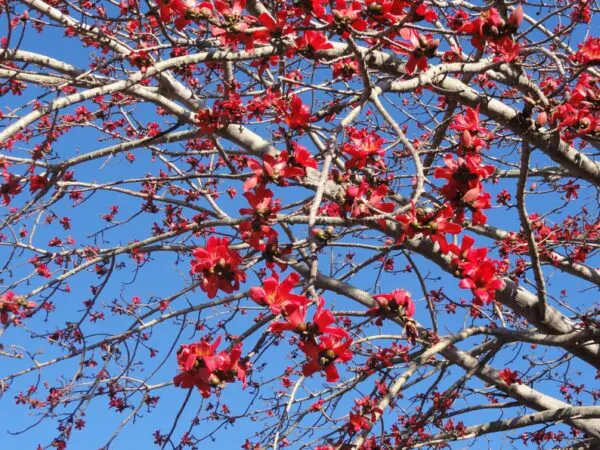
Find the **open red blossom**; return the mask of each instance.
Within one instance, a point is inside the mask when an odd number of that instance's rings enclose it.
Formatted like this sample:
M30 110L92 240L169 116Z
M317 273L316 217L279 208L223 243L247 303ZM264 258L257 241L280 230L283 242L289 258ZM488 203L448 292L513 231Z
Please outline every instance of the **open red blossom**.
M324 33L318 31L312 30L306 30L304 34L296 39L296 45L299 50L303 51L316 52L320 50L325 50L333 48L333 46L327 39Z
M366 13L370 16L374 17L375 21L393 24L399 21L403 14L407 3L401 0L365 0L366 8Z
M27 317L36 306L34 302L25 300L23 297L17 296L14 292L9 290L0 297L0 323L6 325L11 322L17 325L23 317Z
M489 132L485 127L480 124L479 117L479 104L476 108L466 107L464 115L457 115L450 126L451 129L461 132L461 145L460 150L464 153L477 153L479 152L488 145L487 141L489 138Z
M253 159L248 159L248 166L254 174L244 184L244 190L247 191L255 187L260 184L264 185L271 182L285 187L288 183L286 178L301 178L305 176L307 168L317 168L316 162L306 148L298 144L292 144L293 152L284 151L276 156L266 154L263 158L262 164Z
M206 247L196 248L193 253L194 258L191 263L192 267L192 273L202 275L200 287L211 298L215 297L219 289L227 293L231 293L239 289L240 282L245 282L246 278L246 274L238 267L241 265L242 259L238 252L229 248L229 240L226 238L220 238L213 236L208 239Z
M445 234L457 234L462 231L462 227L450 220L454 215L454 209L449 205L443 207L436 211L428 212L422 209L417 209L413 203L411 210L407 213L396 216L397 220L400 224L403 231L398 239L402 241L406 238L412 238L418 235L424 235L433 241L439 243L441 253L448 253L448 244Z
M473 211L473 224L485 224L487 219L481 210L491 208L490 193L483 193L483 186L481 181L491 176L496 169L490 165L481 165L481 156L477 154L467 154L464 159L459 157L456 161L451 154L447 154L444 158L446 168L437 168L434 173L435 178L447 179L447 183L440 189L445 198L455 208L460 212L466 207Z
M360 73L358 63L355 59L351 58L343 58L345 59L338 60L332 64L333 78L341 78L346 81L350 80L355 76Z
M508 368L506 368L499 371L498 370L498 375L505 383L509 385L516 384L516 383L521 384L518 373Z
M352 1L348 4L347 0L335 0L335 6L331 13L326 16L326 21L336 26L341 33L342 37L346 38L352 29L358 31L364 31L367 27L367 22L362 17L362 4L358 1Z
M192 344L185 344L181 346L177 354L177 360L180 373L174 377L174 386L185 388L198 387L203 397L209 397L213 387L222 387L227 383L233 382L237 378L245 384L247 368L246 364L240 362L241 352L241 344L236 345L228 352L215 353L221 341L220 335L212 344L205 340Z
M517 6L513 11L506 21L504 20L496 8L488 8L481 12L479 17L470 21L465 21L466 15L464 11L459 11L460 17L455 17L453 28L459 32L472 35L472 45L479 50L483 50L485 46L486 42L497 42L516 33L522 22L523 18L523 11L521 6Z
M406 317L413 317L415 312L415 305L409 293L402 289L396 289L388 294L380 294L373 296L377 303L376 305L369 309L368 313L372 315L381 315L386 316L390 315L395 316L400 314Z
M346 169L354 168L361 169L368 165L373 165L379 163L380 167L385 167L384 161L380 159L385 155L385 149L381 146L385 142L377 133L364 130L354 130L351 135L351 140L343 146L343 151L351 157L345 164Z
M272 276L264 279L262 287L252 287L250 290L250 298L262 306L267 306L275 314L281 314L285 305L289 303L301 303L305 302L305 297L290 293L291 291L298 283L300 279L299 275L293 272L289 275L280 283L278 274L274 271Z
M196 3L194 0L158 0L159 9L161 22L167 24L174 20L175 20L175 25L178 30L182 29L191 22L191 14L195 11Z
M317 304L317 308L313 317L312 322L307 322L306 317L307 308L309 301L306 297L297 296L284 304L282 312L286 321L272 322L269 328L273 333L280 333L284 331L292 331L299 334L304 338L327 333L336 336L348 336L348 333L342 328L330 326L336 322L330 310L324 309L324 299L320 298Z
M240 225L240 231L244 240L245 240L254 248L261 251L265 250L267 242L277 237L278 233L270 226L274 222L276 215L280 208L279 201L273 201L273 192L262 185L259 185L254 192L246 192L244 195L252 208L241 208L239 213L253 216L252 220L243 221Z
M335 364L339 362L347 362L351 360L353 355L349 349L352 344L352 339L336 336L325 335L319 337L319 343L311 340L299 342L299 347L307 357L307 361L302 368L304 376L310 376L322 370L325 371L327 382L335 382L339 380L339 374Z
M22 186L20 182L20 178L11 173L7 173L6 168L4 168L2 173L3 183L0 187L0 194L2 197L2 205L6 206L6 205L10 204L11 196L14 196L18 194L22 191Z
M306 127L313 120L309 110L308 106L304 104L299 96L292 94L290 102L286 106L281 108L281 112L283 115L283 121L292 129L301 129Z
M365 429L370 429L371 424L368 418L361 414L357 414L350 411L346 426L348 430L352 433L358 433Z
M394 203L390 202L385 202L384 199L387 195L389 188L384 184L374 187L363 181L359 186L349 185L346 188L346 196L344 206L345 211L349 212L352 217L357 218L368 217L380 213L390 213L394 211L395 207ZM382 227L385 228L385 220L378 221Z
M521 46L511 38L507 36L505 36L496 41L491 46L495 52L499 56L495 58L496 61L511 62L515 61L518 57L521 50Z
M474 296L474 302L476 305L489 304L494 300L496 291L503 289L505 285L504 281L499 277L499 271L497 262L487 257L487 248L473 248L474 239L469 236L465 236L463 240L460 248L454 245L450 245L450 251L456 256L452 261L460 274L461 280L458 286L463 289L470 289Z
M588 64L595 63L600 61L600 37L589 37L583 44L579 44L578 51L574 54L570 56L570 59L577 62L581 64Z
M405 67L406 74L412 75L417 67L421 71L426 71L428 63L427 59L434 57L440 42L438 39L433 39L432 35L423 35L412 29L404 28L400 30L400 36L409 42L395 42L396 45L391 48L395 51L410 56Z
M266 31L258 31L254 33L254 39L260 39L267 40L271 38L279 38L294 33L294 26L290 23L287 11L283 10L280 10L277 15L276 20L268 13L264 12L258 16L258 20L266 29Z

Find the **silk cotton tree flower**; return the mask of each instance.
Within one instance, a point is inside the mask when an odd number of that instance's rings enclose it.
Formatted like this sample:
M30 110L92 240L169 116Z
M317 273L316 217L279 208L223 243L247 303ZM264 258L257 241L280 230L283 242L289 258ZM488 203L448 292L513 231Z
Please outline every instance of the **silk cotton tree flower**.
M191 263L191 270L193 274L198 274L201 278L201 289L206 292L209 298L214 298L219 290L230 293L238 290L241 282L245 282L246 278L245 272L239 268L243 260L237 251L230 248L229 243L229 239L212 236L208 240L206 247L202 247L196 248L193 252L193 259Z

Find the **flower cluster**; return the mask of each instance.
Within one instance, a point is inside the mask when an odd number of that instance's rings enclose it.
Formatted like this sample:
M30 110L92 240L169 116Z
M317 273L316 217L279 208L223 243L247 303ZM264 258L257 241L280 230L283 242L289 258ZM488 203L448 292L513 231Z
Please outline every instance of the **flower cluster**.
M303 178L306 174L306 169L310 167L316 169L317 165L315 160L305 147L296 143L292 143L292 152L284 151L275 156L268 154L264 154L262 163L252 159L248 159L248 166L253 174L244 184L244 190L247 191L254 188L259 185L265 185L268 183L273 183L283 187L288 185L288 178Z
M244 221L241 223L239 228L243 239L249 243L251 247L260 251L264 251L268 242L272 242L277 239L278 234L271 226L280 208L279 201L273 199L273 192L260 184L253 192L247 192L244 194L251 208L244 208L240 209L240 214L251 215L253 219Z
M247 112L245 107L242 102L240 95L233 89L226 89L224 97L221 99L215 100L212 108L206 108L197 112L195 117L198 128L205 133L212 133L231 124L242 123Z
M470 153L478 153L484 148L488 147L487 140L489 137L489 131L480 123L479 114L479 104L476 108L466 107L464 115L457 115L450 126L450 128L461 133L459 152L462 155Z
M490 8L486 9L476 18L472 20L467 20L468 16L465 11L459 10L456 15L452 18L451 25L454 30L460 33L470 34L472 37L471 41L474 47L480 50L484 50L486 43L499 55L499 60L510 62L516 60L520 51L519 45L513 40L512 36L518 31L523 19L523 11L521 6L518 6L505 21L496 8Z
M490 303L495 299L496 291L503 289L505 285L504 281L500 278L498 263L494 260L487 257L487 248L473 248L474 239L469 236L464 236L460 247L452 244L449 248L454 257L452 263L461 279L459 287L463 289L470 289L474 297L473 304L477 306Z
M385 164L382 158L385 154L385 149L381 147L385 141L375 132L372 131L352 129L350 132L350 141L342 147L343 152L348 154L351 158L345 162L346 169L356 168L361 170L367 166L372 166L384 168Z
M463 158L459 157L456 161L451 154L447 154L444 158L446 168L437 168L434 173L435 178L446 179L447 183L441 188L441 192L444 197L456 210L461 216L465 208L470 209L473 213L473 219L472 221L474 225L482 225L486 223L487 219L482 210L491 208L490 193L483 193L483 187L481 181L491 176L495 170L494 166L481 164L481 156L477 154L467 155ZM462 222L462 216L456 220Z
M308 377L319 371L325 371L327 381L334 382L340 378L335 362L348 362L352 357L352 353L349 349L352 344L352 340L347 332L342 328L334 326L335 319L331 311L324 308L324 300L320 298L311 321L307 320L306 314L310 301L307 297L290 293L294 286L299 280L298 274L291 274L283 282L279 283L279 276L275 275L264 280L262 288L251 288L250 293L251 298L261 306L267 306L275 314L281 315L284 320L272 322L269 328L272 333L280 333L290 331L299 335L298 347L308 358L303 367L303 374Z
M228 239L213 236L208 239L206 247L202 247L196 248L193 252L193 259L191 263L191 269L192 273L201 275L201 289L206 292L209 298L214 298L219 289L227 293L231 293L239 289L240 282L245 282L246 278L246 274L239 268L242 262L242 258L237 251L230 248Z
M201 393L203 397L209 397L213 388L222 387L227 383L233 382L237 379L242 382L245 388L248 365L241 360L241 344L237 344L229 351L216 352L221 340L220 335L213 343L203 340L189 345L185 344L180 347L177 354L177 360L180 373L173 378L175 386L183 388L197 387Z
M398 241L401 242L406 238L412 239L417 236L423 236L438 244L442 253L447 254L449 249L446 234L458 234L462 231L462 227L451 220L454 215L454 209L450 204L433 211L428 211L416 207L413 202L411 210L404 214L397 215L396 219L400 225L401 231Z
M0 297L0 323L6 325L10 323L17 324L24 318L29 316L31 312L36 306L34 302L25 300L21 297L16 295L13 291L8 291Z
M284 151L275 156L265 153L262 163L250 158L247 164L254 174L246 180L243 187L245 191L255 190L244 194L251 207L240 209L240 213L252 215L254 219L240 223L240 230L245 240L254 248L262 252L268 267L272 267L276 256L282 256L278 241L278 233L271 226L280 207L279 201L273 199L273 192L265 187L269 183L273 183L283 187L289 184L288 179L301 178L305 176L307 168L317 168L317 163L305 147L294 142L290 142L290 151Z
M175 25L178 30L181 30L191 22L191 18L199 14L202 8L210 7L210 3L204 2L197 9L195 0L158 0L160 18L161 22L167 24L174 21Z
M370 315L388 316L402 316L406 318L410 318L414 316L415 310L415 305L409 293L402 289L397 289L388 294L380 294L373 296L377 303L377 304L367 311Z
M0 159L0 167L2 171L1 175L3 182L0 186L0 195L2 198L2 205L6 206L10 204L12 198L22 192L22 186L20 177L8 172L9 165L5 160Z
M600 62L600 37L590 37L583 43L578 46L578 51L574 54L570 56L571 60L583 65L592 64Z
M430 34L422 35L413 29L403 28L400 31L401 37L409 42L394 42L399 47L392 47L392 50L410 56L404 69L408 75L413 74L417 68L421 71L427 70L427 58L435 57L435 53L440 43L439 39L434 39Z
M562 136L565 140L570 141L575 137L593 137L598 138L600 135L600 107L597 106L600 102L600 91L596 78L589 74L585 73L580 75L574 88L566 90L566 101L556 107L552 110L550 118L557 128L562 131Z
M388 294L380 294L373 296L377 304L368 310L368 314L377 317L376 324L380 326L383 325L383 319L387 317L394 318L399 318L404 324L405 331L410 342L414 344L418 334L415 322L411 320L415 313L415 305L409 293L402 289L396 289Z

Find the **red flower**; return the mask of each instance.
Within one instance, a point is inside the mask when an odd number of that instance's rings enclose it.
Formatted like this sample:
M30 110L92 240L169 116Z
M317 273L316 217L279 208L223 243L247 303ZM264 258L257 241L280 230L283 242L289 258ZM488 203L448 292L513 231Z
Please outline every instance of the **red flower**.
M468 152L478 152L487 145L486 139L490 136L488 130L479 123L479 104L475 109L467 107L464 115L457 115L449 128L462 132L461 141L461 149Z
M506 62L511 62L515 61L518 57L520 53L521 49L520 45L511 38L507 36L504 36L496 42L494 42L492 46L495 52L501 56L498 57L494 60Z
M374 315L380 315L387 316L388 314L395 315L401 314L409 318L414 316L415 310L414 302L407 291L401 289L397 289L388 294L381 294L373 296L377 303L377 305L369 309L368 313Z
M270 226L274 221L276 215L280 208L279 201L273 201L273 191L265 189L263 185L259 185L254 192L246 192L244 195L250 204L251 208L244 208L240 209L240 214L250 214L254 216L252 220L242 222L239 228L243 238L254 248L260 251L264 251L266 247L267 242L277 237L278 233Z
M570 59L579 63L580 64L587 64L594 63L600 61L600 37L589 37L583 44L579 44L578 50L575 54L570 56Z
M280 10L277 16L277 20L274 20L272 16L265 12L261 13L258 17L258 21L266 28L266 32L260 31L254 33L254 39L266 39L272 36L279 38L286 35L294 33L294 27L289 23L287 11L283 10Z
M215 352L221 341L220 335L215 342L211 344L204 340L190 345L185 344L181 346L177 354L178 367L182 372L175 377L173 381L176 387L189 388L195 386L199 389L203 397L210 397L210 390L212 385L218 385L220 382L217 377L213 375L217 367L217 361L215 357Z
M333 63L332 65L333 77L336 78L341 77L343 80L348 81L352 79L356 75L359 73L359 68L358 63L355 59L351 58L344 58Z
M159 9L161 22L166 24L171 22L175 17L175 25L178 30L182 29L191 22L190 15L195 9L196 4L194 0L158 0Z
M521 384L518 373L508 368L506 368L499 371L498 375L506 384L511 385L516 383Z
M16 324L18 324L22 318L27 317L36 306L35 302L23 300L23 297L18 296L12 291L7 291L4 295L0 296L0 324L6 325L11 321Z
M386 185L382 184L375 188L364 181L358 186L352 185L348 185L346 189L345 210L350 212L351 216L355 218L368 217L378 212L390 213L394 211L395 207L394 203L382 201L387 196L388 188ZM380 225L385 228L385 221L381 219Z
M298 129L306 127L312 119L308 106L303 103L299 96L292 94L291 100L289 103L289 110L287 107L283 112L283 121L292 129Z
M368 165L375 164L379 162L384 165L380 160L385 154L385 150L381 146L385 141L374 132L369 132L365 130L356 130L352 132L351 141L343 146L343 151L352 157L345 163L346 169L354 168L361 169Z
M349 337L348 333L342 328L330 326L335 322L334 317L330 310L324 308L325 303L323 298L319 298L316 310L311 323L306 321L307 306L310 301L305 297L299 296L295 296L295 298L285 303L283 307L282 312L286 321L284 322L272 322L269 328L273 333L280 333L285 330L292 331L301 335L303 339L312 338L317 335L329 334L333 336L344 337Z
M192 273L201 274L202 278L200 288L207 293L209 298L214 298L220 289L227 293L231 293L239 289L240 282L245 282L246 278L246 274L239 269L242 259L238 252L229 248L229 240L226 238L220 238L213 236L208 239L206 247L195 249L193 253L192 268Z
M10 204L11 196L14 196L18 194L22 191L22 186L20 183L20 178L6 171L6 168L3 168L2 176L5 182L0 186L0 194L3 198L2 205L6 206L6 205Z
M316 162L310 153L302 146L298 144L292 143L293 152L284 151L275 157L268 154L264 155L262 165L254 159L248 159L248 166L254 174L244 184L244 190L247 191L255 187L260 184L263 185L272 182L282 186L286 186L288 182L284 178L303 178L306 174L306 167L317 168Z
M339 374L335 364L339 362L347 362L351 360L353 355L349 349L352 344L352 340L336 336L324 335L326 336L320 336L318 345L315 341L302 341L299 345L300 349L304 352L308 359L302 368L304 376L309 376L324 369L326 375L327 382L335 382L339 380Z
M274 314L281 314L284 306L289 303L302 303L305 298L301 296L289 293L298 283L300 279L299 275L293 272L284 279L283 282L279 283L279 275L273 271L273 276L263 279L263 287L252 287L250 290L250 298L262 306L268 306Z
M177 354L177 362L181 373L174 377L174 386L185 388L198 387L203 397L210 397L211 387L222 386L228 382L233 382L236 378L246 384L247 365L240 362L241 352L241 344L236 345L228 352L215 353L221 341L220 335L212 344L205 340L192 344L185 344L181 346Z
M320 50L325 50L333 48L333 45L329 42L324 34L318 31L312 30L306 30L302 36L296 39L296 45L299 50L304 51L309 51L316 52Z
M496 261L487 257L487 248L472 248L475 240L469 236L464 236L460 249L454 245L450 245L450 251L457 256L451 261L457 268L461 277L459 287L463 289L470 289L474 296L474 302L476 305L489 304L494 300L496 291L504 288L505 284L503 280L498 277L499 273Z
M487 134L486 128L481 126L479 120L479 105L477 105L476 108L466 107L464 115L457 115L449 128L459 131L468 131L474 135L479 134Z
M346 38L349 36L349 32L352 28L357 31L364 31L367 27L367 23L361 16L362 7L360 2L356 1L352 1L348 7L346 0L336 0L335 5L335 9L332 10L332 14L327 15L326 19L330 24L334 24L338 29L343 30L342 37Z
M444 207L437 211L427 213L423 210L417 209L413 203L411 210L407 213L395 217L401 224L403 232L399 238L401 242L405 237L412 238L420 234L429 237L433 242L437 242L440 247L440 251L444 254L448 252L448 245L445 234L459 234L462 230L461 226L448 220L454 215L454 209L449 205Z
M447 180L447 184L441 188L441 192L454 208L461 212L463 207L467 207L473 211L473 224L486 224L487 218L481 210L491 208L490 196L489 193L483 193L483 187L481 180L487 178L493 174L495 169L492 165L481 166L481 158L479 154L466 155L464 159L459 157L456 162L451 154L447 154L444 159L446 168L437 168L434 173L435 178L442 178Z
M401 48L392 47L393 50L410 56L405 67L406 73L411 75L417 67L421 71L427 70L427 58L433 58L440 42L438 39L433 39L431 35L422 35L413 29L403 28L400 31L400 35L410 42L398 42L394 43Z

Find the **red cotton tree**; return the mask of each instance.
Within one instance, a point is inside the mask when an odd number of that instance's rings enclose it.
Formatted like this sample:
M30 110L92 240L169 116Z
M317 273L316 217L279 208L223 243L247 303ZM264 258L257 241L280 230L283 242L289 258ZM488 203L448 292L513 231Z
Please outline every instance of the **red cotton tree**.
M1 449L163 449L329 450L487 449L600 449L600 279L599 262L600 39L597 1L581 0L548 2L488 0L0 0L0 202L0 361Z

